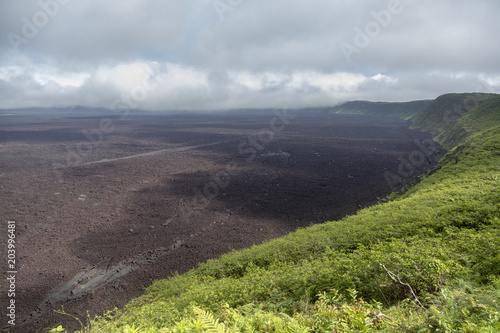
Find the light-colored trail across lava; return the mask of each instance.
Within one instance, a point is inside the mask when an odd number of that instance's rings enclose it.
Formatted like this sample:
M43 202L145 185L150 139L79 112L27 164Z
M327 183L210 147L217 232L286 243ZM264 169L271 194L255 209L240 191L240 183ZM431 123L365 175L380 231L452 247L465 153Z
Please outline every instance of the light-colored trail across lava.
M108 159L107 158L96 161L89 162L81 164L82 166L96 164L105 163L123 160L141 157L158 155L161 154L166 154L186 151L199 148L211 146L216 145L230 141L229 139L224 141L220 141L209 143L197 145L172 148L155 151L144 153L128 156L118 158L114 158Z

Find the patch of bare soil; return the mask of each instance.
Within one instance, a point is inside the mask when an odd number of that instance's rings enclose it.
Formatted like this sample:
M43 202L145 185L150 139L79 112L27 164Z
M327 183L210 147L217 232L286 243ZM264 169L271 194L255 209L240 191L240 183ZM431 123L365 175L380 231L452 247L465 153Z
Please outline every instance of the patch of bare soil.
M88 313L92 316L125 304L142 293L154 280L185 272L202 262L232 250L245 248L288 233L300 227L341 218L371 204L390 193L391 187L415 182L418 175L429 169L442 151L429 146L429 135L407 129L408 123L399 119L307 113L284 117L271 112L250 114L129 116L126 120L111 116L3 116L0 125L0 216L3 220L2 245L7 241L7 221L16 221L16 326L3 326L7 332L35 332L62 323L67 329L80 329L79 324L73 319L53 312L61 308L85 321ZM6 324L7 292L2 284L1 325ZM0 251L6 267L6 245ZM397 176L388 182L387 174ZM7 268L2 273L5 282Z

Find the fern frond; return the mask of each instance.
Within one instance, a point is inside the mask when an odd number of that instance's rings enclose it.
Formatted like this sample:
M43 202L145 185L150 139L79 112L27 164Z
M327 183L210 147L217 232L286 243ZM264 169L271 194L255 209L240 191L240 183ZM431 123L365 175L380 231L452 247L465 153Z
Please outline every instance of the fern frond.
M207 327L207 332L216 333L230 333L230 331L226 328L225 324L221 322L220 323L218 319L215 319L213 314L209 312L195 306L193 306L193 310L197 316L198 320L202 321Z

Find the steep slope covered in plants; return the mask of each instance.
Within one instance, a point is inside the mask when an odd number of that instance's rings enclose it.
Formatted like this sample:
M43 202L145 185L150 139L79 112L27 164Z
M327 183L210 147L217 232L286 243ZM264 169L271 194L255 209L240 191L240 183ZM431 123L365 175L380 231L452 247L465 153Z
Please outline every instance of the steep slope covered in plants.
M405 119L410 116L419 114L432 104L432 100L422 100L420 101L416 101L397 103L378 102L360 101L353 101L344 103L333 108L331 112L342 114L354 114L375 116L394 117Z
M500 95L490 94L475 93L473 94L447 94L439 97L426 109L422 112L414 114L408 118L414 123L413 128L428 132L434 133L438 142L442 144L445 148L450 149L462 142L469 135L476 132L481 131L500 123L500 114L498 107L500 100Z

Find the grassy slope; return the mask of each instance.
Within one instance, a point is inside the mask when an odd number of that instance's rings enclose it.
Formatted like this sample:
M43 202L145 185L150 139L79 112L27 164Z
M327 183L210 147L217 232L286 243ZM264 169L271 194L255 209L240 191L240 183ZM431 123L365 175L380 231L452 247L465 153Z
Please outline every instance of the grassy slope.
M463 141L468 135L488 128L500 123L500 114L498 107L500 100L500 95L475 93L476 94L448 94L438 97L431 106L424 111L410 116L409 119L414 122L413 128L429 132L436 134L436 140L440 143L447 149L451 149Z
M363 101L354 101L345 103L335 107L331 111L335 113L344 114L355 114L375 116L393 117L397 117L405 119L413 115L419 114L432 104L432 101L428 100L423 100L421 101L415 101L400 103L373 102Z
M356 215L314 226L250 249L229 253L216 260L212 260L185 274L156 282L147 290L145 295L133 301L123 310L101 318L92 323L91 332L140 332L195 332L209 329L248 332L369 331L494 331L500 328L500 191L500 100L498 95L446 95L439 98L414 120L416 127L433 131L435 122L447 130L439 139L445 144L461 143L443 159L441 169L392 201L359 211ZM479 101L453 119L444 117L447 105L463 102L468 97ZM399 282L409 283L422 305L418 305L408 286ZM382 265L397 276L392 279Z

